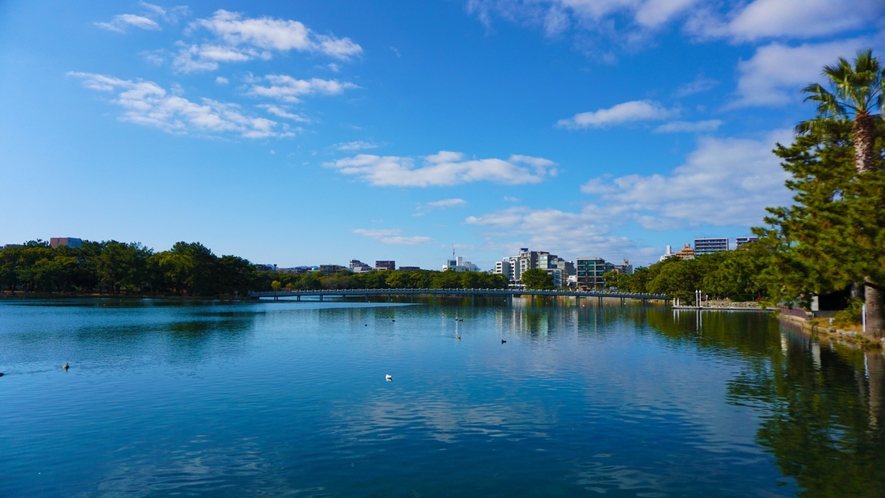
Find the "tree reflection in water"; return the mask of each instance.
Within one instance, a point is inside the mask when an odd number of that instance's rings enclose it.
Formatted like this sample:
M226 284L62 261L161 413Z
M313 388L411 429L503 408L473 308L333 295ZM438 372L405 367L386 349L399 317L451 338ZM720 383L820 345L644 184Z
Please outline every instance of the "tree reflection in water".
M653 309L647 313L648 324L670 341L693 345L710 353L735 355L743 359L741 371L728 385L728 403L753 407L761 412L762 422L755 441L774 456L782 473L795 479L802 489L800 496L819 497L885 497L885 357L880 350L864 352L855 348L811 338L793 326L781 325L766 315L753 313L729 314L710 312L676 312Z

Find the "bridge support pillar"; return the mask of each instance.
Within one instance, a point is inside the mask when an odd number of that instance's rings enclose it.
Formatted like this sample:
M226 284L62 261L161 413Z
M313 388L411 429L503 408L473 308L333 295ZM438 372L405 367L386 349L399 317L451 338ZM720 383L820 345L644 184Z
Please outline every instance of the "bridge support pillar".
M626 304L626 300L623 296L622 298L621 296L620 301L621 306L624 306Z
M364 302L369 302L368 296L369 297L367 293L365 296L364 294Z
M297 296L296 297L296 301L300 302L301 300L301 296L299 295Z
M472 308L475 304L475 295L471 294L471 306Z
M319 300L321 303L324 299L324 297L321 293L319 296Z
M534 307L535 303L535 296L533 293L531 296L531 300L530 302L532 307Z
M387 298L387 302L390 303L392 298L390 293L389 295L388 293Z
M597 301L598 306L600 306L600 308L603 304L603 298L602 296L598 296Z
M278 295L275 294L274 297L274 301L278 301Z

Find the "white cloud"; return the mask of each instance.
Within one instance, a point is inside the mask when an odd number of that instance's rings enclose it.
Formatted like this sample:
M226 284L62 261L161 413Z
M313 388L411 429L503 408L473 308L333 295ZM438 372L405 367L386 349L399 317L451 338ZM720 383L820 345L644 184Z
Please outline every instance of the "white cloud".
M299 122L308 123L311 121L309 119L301 115L289 112L285 109L281 107L269 104L262 104L257 106L276 116L284 118Z
M587 205L577 212L570 212L554 209L533 209L526 207L514 207L481 215L466 218L465 223L482 227L485 238L497 241L496 245L505 245L515 247L531 247L542 248L567 259L585 256L601 256L610 260L628 257L648 256L645 252L658 253L658 249L640 247L628 238L612 234L609 222L617 219L617 215L612 208L603 209L595 205Z
M675 121L663 124L654 129L654 133L698 133L715 131L724 123L720 120L705 120L703 121L692 122L684 121Z
M226 85L230 82L229 81L227 78L220 76L215 79L215 81L216 83L222 85Z
M191 12L187 6L176 6L169 9L142 1L138 4L146 11L146 15L148 15L161 18L169 22L177 22L182 17L188 16Z
M122 14L114 16L110 22L94 22L93 24L103 29L120 33L125 33L128 28L137 28L147 30L161 30L161 25L156 21L160 20L170 22L176 22L178 18L189 13L187 7L180 6L167 10L159 6L143 2L138 3L144 10L143 15L129 14Z
M271 83L266 87L254 83L247 92L251 95L273 98L284 102L295 103L300 102L299 97L312 94L335 95L343 93L347 89L360 88L351 82L340 82L336 80L327 80L316 78L308 80L297 79L286 75L266 75L263 79Z
M691 7L698 3L700 0L648 0L640 4L635 12L635 20L637 24L644 27L655 28L665 24L684 13Z
M284 137L293 135L287 126L265 118L249 116L243 113L239 106L215 101L210 99L201 99L201 103L196 103L177 95L171 94L154 82L124 80L105 75L77 72L71 72L67 74L82 79L85 87L95 90L116 93L116 97L110 101L123 109L120 119L124 121L157 128L168 132L186 134L192 133L214 135L231 133L246 138Z
M350 142L344 142L333 145L332 147L338 150L343 151L352 151L369 149L373 149L379 146L371 142L361 141L352 141Z
M437 154L423 157L423 165L416 167L414 158L395 156L382 156L362 154L325 164L325 166L336 169L343 174L356 176L376 186L395 186L412 187L445 186L481 181L504 184L523 184L540 182L548 175L555 175L555 163L546 159L527 156L515 155L506 160L492 158L488 159L465 159L462 153L446 151L441 151Z
M254 18L244 18L241 14L218 9L211 18L199 19L190 24L189 32L197 32L202 29L214 36L213 40L203 43L182 46L175 61L176 70L183 72L213 71L222 62L242 62L258 58L271 59L274 52L287 52L292 50L321 54L341 60L348 60L362 53L362 48L348 38L339 38L329 35L318 34L298 21L278 19L268 17Z
M792 130L777 130L760 139L718 138L700 138L696 150L689 155L685 163L666 175L630 175L614 178L595 178L582 185L582 192L597 195L604 203L605 209L632 217L647 229L657 229L694 226L705 224L717 226L751 226L761 224L765 207L788 204L791 199L783 183L789 175L780 167L778 158L771 153L776 143L789 144L793 138Z
M762 39L783 38L805 39L842 33L873 26L885 15L885 4L880 0L842 0L838 1L826 0L756 0L743 7L739 5L724 16L707 13L695 18L687 24L687 30L706 37L725 38L738 42L754 41Z
M110 22L94 22L95 25L104 29L120 33L124 33L128 27L133 27L148 30L160 30L161 28L157 22L147 17L131 14L116 15Z
M464 199L458 198L450 198L426 203L425 206L429 208L437 208L444 209L456 207L462 207L468 204Z
M365 236L376 240L385 244L394 245L411 245L426 244L432 242L432 238L424 236L400 236L401 230L397 229L354 229L353 233Z
M705 92L713 88L720 83L716 80L707 78L700 74L695 80L679 87L674 94L675 96L680 98L699 93Z
M774 43L758 48L750 60L738 62L739 75L735 100L725 107L734 108L754 106L778 106L801 101L804 97L800 92L803 87L812 82L821 80L820 74L824 65L835 63L840 56L849 57L859 49L871 46L871 39L855 39L825 43L808 44L792 47L778 43Z
M244 62L257 58L261 58L266 60L271 58L269 53L247 48L243 49L216 44L186 45L179 42L180 49L173 60L173 67L177 72L187 73L209 71L217 69L221 63Z
M644 100L640 101L631 101L619 104L607 109L601 109L596 111L580 113L570 118L559 120L556 126L573 129L578 129L592 127L596 128L622 124L630 122L643 121L663 120L678 114L678 110L666 108L654 101Z
M150 63L159 66L165 64L166 60L166 52L160 48L159 50L143 51L139 53L144 57L144 59Z
M722 2L711 0L468 0L466 9L490 29L494 18L542 30L546 36L559 36L571 32L579 49L595 53L604 60L612 58L611 49L626 49L631 50L648 45L650 39L671 25L681 25L683 32L698 39L727 39L733 42L750 42L765 39L802 39L846 33L861 29L875 29L885 15L885 2L879 0L727 0Z

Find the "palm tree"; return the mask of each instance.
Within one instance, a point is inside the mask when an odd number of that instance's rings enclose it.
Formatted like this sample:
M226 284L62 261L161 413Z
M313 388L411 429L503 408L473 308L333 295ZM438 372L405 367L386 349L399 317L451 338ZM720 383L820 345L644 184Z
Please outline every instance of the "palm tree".
M824 67L823 74L829 81L832 93L816 82L807 86L802 90L807 96L804 101L818 102L816 118L800 123L796 131L801 134L824 132L833 125L833 120L852 120L852 138L855 155L855 166L861 181L863 173L874 171L879 167L874 147L875 143L877 122L882 119L881 113L885 96L885 72L878 58L872 56L872 49L858 52L853 64L841 57L835 65ZM885 301L881 283L864 276L867 327L875 335L880 336L885 328Z

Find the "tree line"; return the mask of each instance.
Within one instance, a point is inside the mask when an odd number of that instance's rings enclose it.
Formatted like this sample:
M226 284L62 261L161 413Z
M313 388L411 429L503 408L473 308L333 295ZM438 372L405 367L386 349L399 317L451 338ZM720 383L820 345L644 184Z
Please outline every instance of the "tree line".
M267 291L281 288L303 290L349 288L506 288L507 282L503 276L474 272L443 272L426 270L408 271L373 271L357 274L345 270L335 275L324 275L318 272L295 274L264 270L244 259L233 255L216 256L210 249L199 243L178 242L169 250L156 252L139 243L124 243L116 241L84 241L80 247L60 246L52 249L45 241L38 240L0 250L0 290L11 292L68 293L140 295L177 295L200 296L244 295L251 291Z
M773 254L760 242L750 242L730 251L701 255L692 259L684 260L675 256L649 266L636 268L632 275L611 271L603 275L605 286L627 292L665 294L674 298L693 301L696 290L702 290L705 295L715 298L723 298L739 301L766 300L772 295L770 288L775 281L768 270L773 261Z

